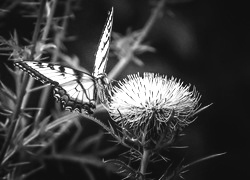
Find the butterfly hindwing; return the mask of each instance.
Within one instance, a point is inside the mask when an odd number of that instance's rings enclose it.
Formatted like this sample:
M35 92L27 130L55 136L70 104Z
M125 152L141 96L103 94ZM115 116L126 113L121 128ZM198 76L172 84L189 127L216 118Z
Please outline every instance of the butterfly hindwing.
M110 44L111 35L113 20L113 7L109 13L109 15L105 25L104 28L99 44L96 54L94 68L93 72L93 76L97 78L100 76L98 75L102 75L105 73L109 50Z
M45 63L33 61L17 61L13 64L18 67L24 71L28 72L31 76L43 83L48 83L54 86L54 95L56 99L61 101L64 108L71 111L75 110L80 112L84 110L88 113L93 113L91 110L95 108L96 92L95 80L92 76L86 73L67 67L59 65L49 64L51 63Z

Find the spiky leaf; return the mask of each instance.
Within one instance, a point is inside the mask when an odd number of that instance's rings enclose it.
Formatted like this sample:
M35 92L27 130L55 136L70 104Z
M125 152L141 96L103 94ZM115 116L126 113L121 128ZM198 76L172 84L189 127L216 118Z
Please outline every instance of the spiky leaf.
M112 159L110 160L104 161L105 164L107 168L108 168L112 171L123 176L127 179L128 178L135 179L139 179L143 180L144 179L143 175L139 172L135 170L131 167L122 161L116 159Z

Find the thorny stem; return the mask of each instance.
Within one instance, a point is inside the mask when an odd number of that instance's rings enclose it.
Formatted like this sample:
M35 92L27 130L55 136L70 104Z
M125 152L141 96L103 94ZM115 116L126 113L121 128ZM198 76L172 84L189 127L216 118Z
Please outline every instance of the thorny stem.
M153 26L154 23L158 17L159 13L160 13L162 8L163 8L166 1L167 0L160 0L159 2L151 14L151 15L143 28L131 46L131 50L126 53L126 56L122 57L116 65L109 73L108 75L109 79L115 79L122 71L128 64L132 59L133 61L133 56L134 52L132 51L136 50L141 43L145 38L150 30Z
M13 113L11 117L9 129L7 133L7 136L2 147L0 154L0 162L2 163L4 159L4 157L8 148L14 132L16 125L18 116L19 116L23 102L26 101L27 103L28 99L26 98L24 98L26 91L26 87L28 83L29 79L29 77L26 73L26 75L24 75L24 78L22 82L22 86L18 95L15 111ZM34 33L32 39L32 44L35 44L37 40L38 34L40 30L41 18L42 15L44 10L44 7L46 0L43 0L40 8L39 15L36 25ZM31 53L31 57L33 56L35 48L33 46Z
M144 130L142 138L143 153L142 156L140 169L140 173L144 176L146 174L146 170L149 162L150 161L151 151L148 147L147 136L148 131L148 127L150 123L150 121L152 121L154 117L153 115L149 120L144 128ZM141 177L143 178L145 177Z

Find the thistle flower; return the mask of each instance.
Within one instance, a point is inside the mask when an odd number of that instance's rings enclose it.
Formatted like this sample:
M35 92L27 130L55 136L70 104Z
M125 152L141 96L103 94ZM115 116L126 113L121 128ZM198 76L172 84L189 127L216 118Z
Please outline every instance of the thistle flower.
M125 129L127 135L126 139L136 140L144 144L150 142L155 144L169 143L177 133L194 120L193 116L199 108L199 102L200 96L195 87L191 90L191 85L184 85L181 81L174 78L167 78L167 76L151 73L144 73L142 78L139 74L129 75L128 78L118 82L118 86L114 87L112 92L110 104L108 106L108 110L111 117L114 121L118 122L122 129Z

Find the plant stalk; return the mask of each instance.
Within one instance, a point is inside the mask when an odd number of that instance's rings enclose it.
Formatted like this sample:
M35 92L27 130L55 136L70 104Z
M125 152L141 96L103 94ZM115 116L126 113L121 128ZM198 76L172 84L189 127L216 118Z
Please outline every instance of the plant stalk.
M142 159L141 160L140 173L144 176L146 173L147 168L150 158L151 152L152 151L144 148L143 151Z

